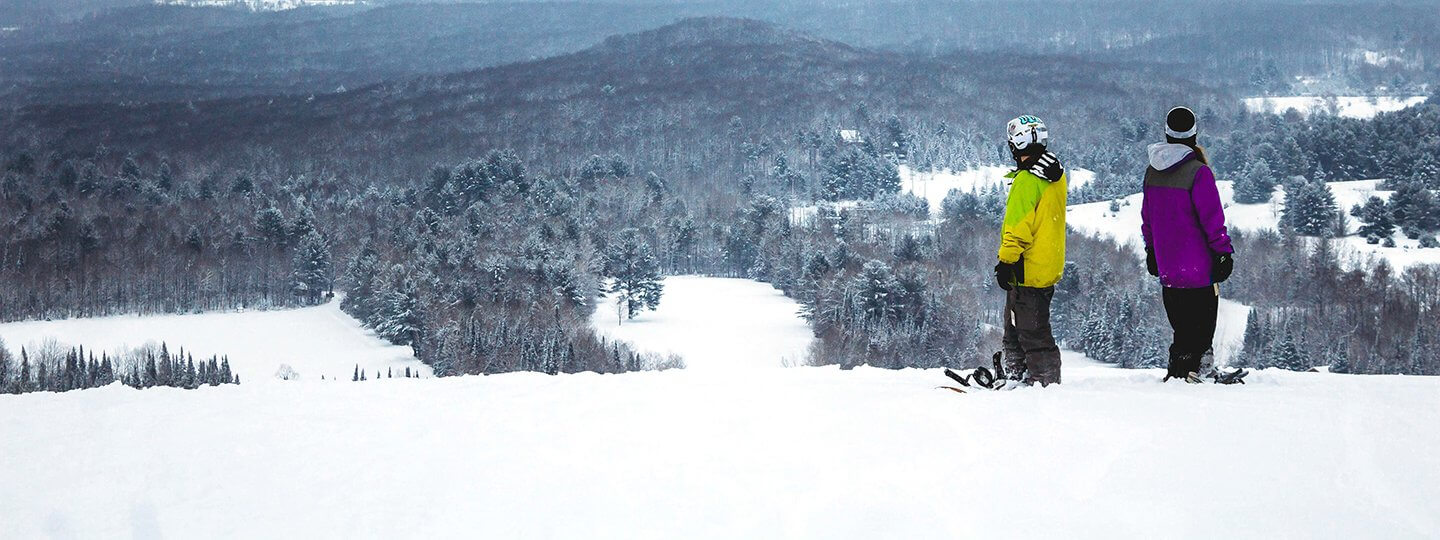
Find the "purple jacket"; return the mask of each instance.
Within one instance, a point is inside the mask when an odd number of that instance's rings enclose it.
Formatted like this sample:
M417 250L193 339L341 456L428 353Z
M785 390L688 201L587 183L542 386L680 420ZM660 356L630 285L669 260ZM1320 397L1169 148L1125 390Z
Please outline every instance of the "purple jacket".
M1149 146L1150 167L1146 170L1142 210L1142 232L1147 249L1153 249L1163 286L1174 288L1199 288L1212 286L1211 270L1213 254L1234 253L1225 224L1225 218L1212 169L1195 157L1195 152L1190 147L1178 144L1159 143Z

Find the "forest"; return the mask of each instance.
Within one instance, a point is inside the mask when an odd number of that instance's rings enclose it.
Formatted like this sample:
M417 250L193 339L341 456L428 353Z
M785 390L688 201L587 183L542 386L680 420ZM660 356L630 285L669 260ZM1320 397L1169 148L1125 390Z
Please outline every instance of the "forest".
M1070 202L1101 201L1136 192L1146 144L1161 138L1151 118L1182 98L1207 118L1203 137L1222 179L1234 178L1253 197L1267 196L1280 184L1296 196L1280 234L1236 235L1238 267L1225 296L1257 308L1240 362L1302 370L1322 364L1343 372L1438 374L1435 268L1345 270L1323 240L1348 216L1361 220L1378 243L1398 232L1421 239L1436 234L1440 105L1425 105L1364 120L1250 114L1223 90L1168 76L1155 67L1089 63L1058 56L1005 57L988 51L926 56L859 48L758 22L711 18L610 39L580 53L470 72L389 82L339 94L130 105L101 104L28 107L8 119L0 159L0 320L303 306L341 294L342 308L392 343L409 345L437 374L618 372L679 367L681 360L644 355L598 338L586 324L602 293L623 294L634 313L654 305L660 275L698 274L753 278L773 284L802 304L819 340L812 363L893 367L975 366L996 348L999 298L991 277L1003 193L954 194L941 207L944 221L929 222L926 201L900 193L897 163L925 171L1004 163L998 134L1014 103L1030 103L1052 124L1064 164L1096 171L1097 180L1074 193ZM1158 366L1169 338L1157 288L1133 252L1072 233L1067 271L1054 301L1058 337L1097 360L1133 367ZM1385 205L1342 210L1326 203L1324 179L1382 177L1405 194ZM845 199L865 199L858 207L792 222L791 207Z

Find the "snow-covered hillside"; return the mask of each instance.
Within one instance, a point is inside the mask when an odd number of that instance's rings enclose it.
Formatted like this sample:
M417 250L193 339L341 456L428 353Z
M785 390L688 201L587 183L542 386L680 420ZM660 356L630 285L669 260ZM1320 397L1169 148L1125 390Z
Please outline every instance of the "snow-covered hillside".
M1440 378L1260 371L1244 386L1161 384L1159 370L1119 370L1066 351L1063 386L962 394L934 388L949 381L939 371L774 367L804 343L792 305L766 285L740 280L670 277L662 309L615 328L602 312L595 321L645 350L682 352L697 369L615 375L519 373L449 378L318 381L177 389L111 387L58 394L0 395L0 446L7 489L0 490L0 519L10 537L151 538L880 538L1065 537L1069 538L1426 537L1440 529L1440 517L1430 510L1440 493L1440 414ZM333 305L289 312L196 316L217 326L169 320L166 328L188 325L198 343L232 339L214 328L231 326L256 342L258 336L331 335ZM289 317L287 324L261 329L252 317Z
M1067 215L1067 223L1079 231L1094 236L1113 239L1123 245L1128 245L1143 255L1140 210L1143 194L1135 194L1122 199L1119 212L1110 212L1110 201L1071 206ZM1360 224L1347 216L1351 236L1333 240L1333 244L1340 259L1362 267L1382 257L1398 270L1416 264L1440 264L1440 249L1418 247L1418 241L1412 240L1399 233L1395 234L1396 247L1390 248L1369 244L1363 239L1353 234ZM1270 203L1252 204L1239 204L1234 202L1232 181L1217 182L1225 209L1228 227L1241 230L1277 230L1284 203L1284 187L1278 187ZM1378 179L1329 183L1338 208L1348 214L1351 208L1373 196L1387 200L1392 192L1378 190Z
M1009 167L995 166L986 166L959 172L947 171L916 171L902 164L899 168L903 191L924 198L929 204L932 214L936 215L940 213L943 200L953 190L959 190L963 192L975 192L994 187L1004 188L1010 181L1004 177L1013 169ZM1068 189L1078 189L1094 179L1095 175L1093 171L1076 168L1067 172Z
M1284 97L1259 97L1247 98L1243 100L1245 106L1250 112L1283 114L1292 109L1305 116L1319 113L1350 118L1371 118L1382 112L1392 112L1426 102L1427 96L1384 96L1378 97L1356 96L1286 96Z
M978 192L994 187L1004 189L1009 181L1005 177L1013 168L998 166L985 166L958 172L945 170L935 171L916 171L905 164L898 167L902 192L914 195L927 201L932 216L940 216L943 200L953 189L965 192ZM1096 178L1093 171L1077 168L1069 171L1067 179L1068 187L1073 190L1079 188ZM805 223L817 213L819 205L809 205L791 208L791 223ZM822 203L837 209L853 208L859 205L859 201L848 200L829 203Z
M675 354L684 358L688 369L707 370L798 365L805 363L813 336L808 324L799 314L800 305L770 285L749 280L690 276L677 276L664 279L664 292L660 306L656 311L643 312L634 319L618 324L619 318L613 300L602 303L592 318L592 326L603 336L628 342L641 351L664 355Z
M342 378L348 381L356 365L372 373L389 368L417 370L427 377L431 374L430 368L415 359L409 347L391 345L361 327L360 323L340 310L338 299L321 306L289 310L150 316L128 316L21 322L0 324L0 336L16 355L22 346L33 352L50 339L67 346L79 345L99 351L125 350L151 343L165 343L174 351L182 346L197 358L228 354L232 369L245 384L271 380L281 364L288 365L304 379Z
M961 395L933 388L947 381L938 371L816 368L749 370L745 376L719 377L702 370L554 376L531 373L437 379L255 385L180 390L113 387L61 394L0 395L0 446L7 488L0 491L0 516L10 537L151 538L965 538L970 537L1423 538L1440 531L1440 453L1439 378L1259 372L1243 387L1160 384L1160 372L1087 367L1068 354L1063 387Z
M155 0L155 4L168 5L230 7L249 9L253 11L278 11L315 6L333 6L363 4L363 0Z

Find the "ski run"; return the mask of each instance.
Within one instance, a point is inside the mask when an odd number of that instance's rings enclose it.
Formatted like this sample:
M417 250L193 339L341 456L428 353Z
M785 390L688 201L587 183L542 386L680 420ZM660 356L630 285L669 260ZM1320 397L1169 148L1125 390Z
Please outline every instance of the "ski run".
M161 388L140 391L117 385L96 390L0 396L0 446L7 489L0 490L0 518L11 538L963 538L967 537L1422 538L1440 528L1433 501L1440 500L1439 378L1258 371L1242 386L1161 384L1162 370L1119 370L1065 352L1063 386L958 395L935 387L949 383L940 371L782 367L806 342L794 306L766 285L736 279L670 278L661 308L615 327L612 335L645 350L686 354L695 369L613 375L524 373L432 379L259 381L190 391ZM342 354L312 358L301 373L346 372L356 358L390 354L377 340L356 331ZM322 308L242 314L252 324L319 324L338 315ZM228 320L241 314L123 319L165 326L191 325L190 318ZM597 328L615 323L603 308L595 315ZM711 340L667 340L701 331Z

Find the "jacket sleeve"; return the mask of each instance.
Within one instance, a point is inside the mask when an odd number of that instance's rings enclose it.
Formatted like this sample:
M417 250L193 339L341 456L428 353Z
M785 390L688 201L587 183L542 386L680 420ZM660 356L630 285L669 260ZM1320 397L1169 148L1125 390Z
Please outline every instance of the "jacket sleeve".
M1033 244L1038 227L1037 209L1046 184L1025 171L1015 176L1007 202L1002 233L1002 239L998 255L1000 261L1006 263L1015 263L1021 256Z
M1210 167L1204 166L1197 171L1191 192L1191 199L1208 246L1212 253L1233 253L1234 250L1225 223L1225 217L1213 172Z
M1147 251L1153 249L1153 242L1152 229L1149 220L1148 204L1149 198L1142 195L1141 213L1141 229L1144 246Z

